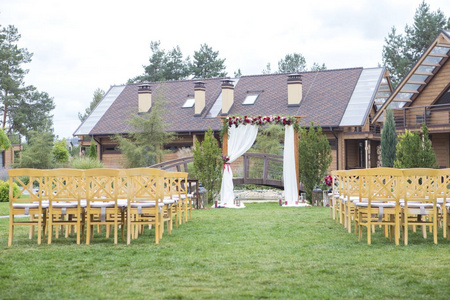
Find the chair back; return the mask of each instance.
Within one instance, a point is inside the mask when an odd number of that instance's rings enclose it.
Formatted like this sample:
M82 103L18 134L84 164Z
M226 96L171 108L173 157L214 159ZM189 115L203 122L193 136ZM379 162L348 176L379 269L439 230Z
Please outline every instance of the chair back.
M401 169L387 168L383 167L379 168L366 169L367 175L367 180L369 192L369 206L372 201L387 202L394 201L397 205L401 196L403 187L403 173Z
M118 186L119 170L114 169L95 168L97 169L91 169L85 170L86 182L86 186L88 205L89 206L91 201L98 201L105 202L114 201L117 206L118 192Z
M403 196L405 200L405 206L407 202L435 202L437 194L438 184L438 170L434 169L426 168L414 168L412 169L403 169L402 171L404 179L404 185Z
M20 169L14 169L8 170L9 178L9 192L10 206L12 206L13 202L20 202L24 203L39 202L43 199L46 192L45 187L44 170L25 168ZM12 183L16 183L19 188L19 190L14 191L14 184Z
M68 202L75 201L79 202L81 197L85 192L85 188L84 171L77 169L54 169L50 170L46 170L45 173L46 185L46 189L49 193L50 207L53 201L64 202Z
M166 172L164 170L149 168L134 168L132 169L128 169L126 173L128 180L127 189L128 187L128 197L129 201L133 201L152 200L160 202L164 199L164 177Z

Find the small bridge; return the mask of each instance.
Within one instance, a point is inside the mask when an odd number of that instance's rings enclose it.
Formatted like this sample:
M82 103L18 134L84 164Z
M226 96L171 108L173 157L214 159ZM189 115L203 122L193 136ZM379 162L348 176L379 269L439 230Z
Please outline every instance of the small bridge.
M234 175L233 182L235 184L253 184L271 186L279 188L283 188L283 156L279 155L259 153L245 153L244 155L232 163L233 175ZM170 171L189 172L189 165L192 165L193 161L193 157L191 156L164 162L151 166L153 168L158 168Z

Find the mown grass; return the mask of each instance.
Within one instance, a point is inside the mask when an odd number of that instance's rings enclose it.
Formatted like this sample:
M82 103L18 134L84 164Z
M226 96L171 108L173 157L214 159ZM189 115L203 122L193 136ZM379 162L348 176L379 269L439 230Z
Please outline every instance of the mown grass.
M440 236L438 245L434 245L431 238L423 240L419 234L412 234L408 246L394 246L378 232L373 236L373 245L368 246L365 242L359 243L353 234L348 234L344 228L331 219L327 208L280 208L275 203L247 204L247 208L238 210L228 209L194 210L192 220L173 231L170 237L167 232L159 245L154 245L152 232L148 230L146 234L128 246L123 243L114 245L112 240L97 235L90 246L76 245L74 237L57 239L52 245L37 245L35 240L27 240L27 228L17 228L12 247L7 247L7 219L0 219L0 298L25 299L110 299L126 298L141 299L360 299L447 299L450 292L450 242Z

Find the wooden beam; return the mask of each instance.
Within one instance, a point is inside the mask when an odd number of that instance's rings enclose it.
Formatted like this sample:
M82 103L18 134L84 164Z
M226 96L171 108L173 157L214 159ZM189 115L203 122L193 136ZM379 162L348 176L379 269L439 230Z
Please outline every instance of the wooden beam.
M391 101L396 102L411 102L413 101L409 99L395 98Z
M416 94L420 93L416 90L400 90L399 94L400 93L408 93Z
M412 75L420 75L433 76L434 74L430 72L421 72L417 71Z
M446 58L449 56L445 54L435 53L431 53L427 56L434 57L441 57Z
M434 63L424 62L420 65L423 66L428 66L439 67L442 66L438 63Z
M377 93L380 92L391 92L391 90L389 89L379 89L378 88Z
M407 84L414 84L423 85L427 83L424 81L408 81Z
M450 44L444 44L440 43L442 44L437 44L436 47L441 47L450 48Z

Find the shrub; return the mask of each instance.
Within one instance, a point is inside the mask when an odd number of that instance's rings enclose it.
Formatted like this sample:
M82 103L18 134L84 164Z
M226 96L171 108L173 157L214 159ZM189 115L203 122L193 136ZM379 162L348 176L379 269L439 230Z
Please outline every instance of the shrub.
M326 137L322 132L320 125L318 125L316 130L312 121L309 130L304 127L300 129L299 154L299 169L300 181L304 184L307 199L312 200L312 191L316 185L320 184L327 172L327 170L331 163L332 159L331 152L331 148Z
M7 181L0 181L0 202L9 202L9 182ZM13 195L17 195L20 191L20 190L17 184L15 183L13 183Z
M222 177L221 149L219 148L217 140L213 137L213 132L210 127L209 129L205 134L205 138L201 144L197 139L195 142L195 148L193 149L194 159L193 169L195 176L199 181L208 191L208 201L212 202L215 194L219 193Z
M87 157L77 157L79 158L74 158L71 163L71 167L75 169L87 169L98 168L102 168L104 167L103 163L97 160L98 159L94 159Z

